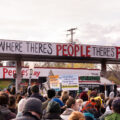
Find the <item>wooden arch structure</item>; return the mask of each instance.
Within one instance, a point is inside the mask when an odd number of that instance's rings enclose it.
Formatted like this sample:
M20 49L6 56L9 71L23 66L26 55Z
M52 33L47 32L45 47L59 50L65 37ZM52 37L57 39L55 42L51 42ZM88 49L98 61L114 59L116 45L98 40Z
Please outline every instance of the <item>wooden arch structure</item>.
M17 74L16 83L16 89L18 89L18 86L21 80L21 62L24 61L35 61L54 62L62 62L81 63L100 63L102 67L102 72L105 73L106 71L106 64L119 64L120 62L120 47L116 46L104 46L80 44L76 44L60 43L53 43L29 41L25 41L9 40L0 39L0 60L12 60L16 61L16 70Z

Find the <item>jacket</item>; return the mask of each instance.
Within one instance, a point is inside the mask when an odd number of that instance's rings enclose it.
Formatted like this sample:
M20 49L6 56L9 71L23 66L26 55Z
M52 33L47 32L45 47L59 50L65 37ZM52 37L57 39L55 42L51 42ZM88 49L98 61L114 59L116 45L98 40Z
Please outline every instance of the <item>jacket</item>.
M68 118L70 115L74 110L70 108L68 108L61 114L61 118L64 120L68 120Z
M0 106L0 110L5 119L5 120L9 120L15 118L16 116L16 114L10 111L7 107L3 106Z
M39 119L35 116L28 112L24 114L23 115L22 117L18 117L12 120L41 120Z
M35 93L33 94L29 97L33 97L37 98L41 100L41 102L45 102L45 100L43 96L38 93Z
M113 113L113 111L111 110L107 111L103 114L103 115L98 118L101 120L105 120L105 116L106 117Z
M113 113L111 114L106 117L105 116L105 120L120 120L120 114L118 113Z
M46 113L46 114L43 118L42 120L62 120L62 119L59 114L55 113Z
M89 113L90 112L85 112L84 115L86 120L96 120L96 119L93 114Z

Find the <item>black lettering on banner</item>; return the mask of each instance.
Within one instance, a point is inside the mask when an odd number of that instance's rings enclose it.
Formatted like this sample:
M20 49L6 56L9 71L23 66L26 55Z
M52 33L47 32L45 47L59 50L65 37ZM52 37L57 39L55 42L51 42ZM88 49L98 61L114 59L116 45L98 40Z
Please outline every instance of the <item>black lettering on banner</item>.
M103 56L107 56L107 51L106 50L108 49L104 48L103 49Z
M43 44L39 43L39 53L41 53L42 49L42 45Z
M104 56L104 48L99 48L99 54L100 56Z
M34 43L31 43L31 47L30 48L31 52L35 53L34 52Z
M22 52L22 42L19 42L19 52Z
M35 43L35 53L38 53L38 43Z
M21 48L22 50L22 42L12 42L8 44L10 45L10 51L15 52L22 52Z
M44 42L43 47L43 53L44 53L48 52L46 50L46 44Z
M6 49L7 51L11 51L10 47L10 43L8 42L6 42Z
M30 43L28 42L26 42L27 46L27 52L29 52L30 46L29 47Z
M13 53L15 49L15 43L13 42L11 42L10 48Z
M93 49L93 55L96 56L95 53L96 55L96 47L92 47Z
M99 48L97 48L96 51L96 55L99 56L100 55L101 57Z
M102 47L96 48L98 47L92 47L93 49L93 55L96 56L105 56L109 57L109 56L113 57L114 55L114 48L106 48Z
M1 42L0 45L0 46L4 52L5 50L5 42Z
M0 47L1 47L3 51L16 52L22 52L22 42L11 42L5 41L0 43Z
M110 54L109 56L110 48L107 48L107 55L109 58Z
M16 41L15 46L15 51L19 51L20 53L20 48L18 43Z
M111 56L114 57L114 48L111 48L111 53L112 51Z
M47 50L48 54L52 54L52 44L50 42L48 45L49 50Z

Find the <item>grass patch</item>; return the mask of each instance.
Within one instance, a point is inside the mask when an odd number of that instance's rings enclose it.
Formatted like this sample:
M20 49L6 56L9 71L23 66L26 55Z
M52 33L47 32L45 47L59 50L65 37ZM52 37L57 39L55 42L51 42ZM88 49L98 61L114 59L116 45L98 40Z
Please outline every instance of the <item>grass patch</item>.
M0 89L8 88L8 87L11 83L11 81L7 81L3 80L1 81L0 79Z

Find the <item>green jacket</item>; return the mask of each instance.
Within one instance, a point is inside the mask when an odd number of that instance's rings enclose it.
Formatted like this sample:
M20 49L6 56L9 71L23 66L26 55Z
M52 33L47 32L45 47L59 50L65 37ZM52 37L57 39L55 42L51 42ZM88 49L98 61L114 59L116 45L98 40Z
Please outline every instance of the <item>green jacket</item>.
M120 120L120 114L118 113L113 113L111 114L106 117L105 116L105 120Z

